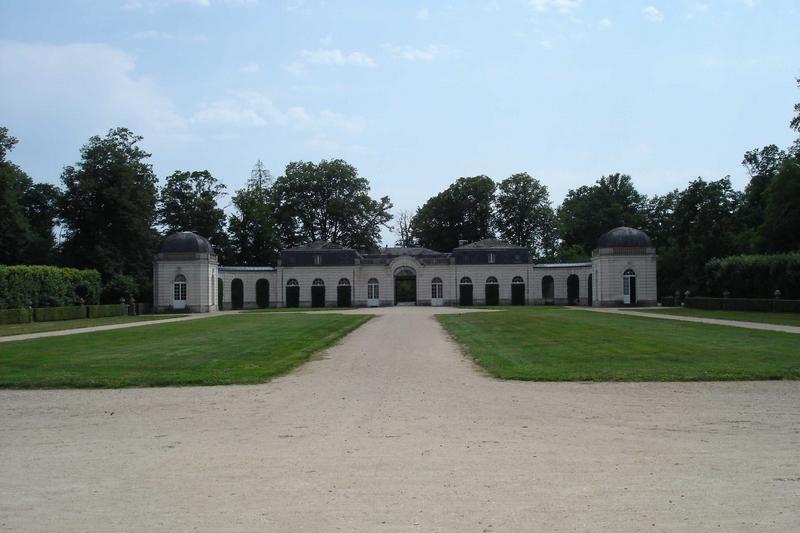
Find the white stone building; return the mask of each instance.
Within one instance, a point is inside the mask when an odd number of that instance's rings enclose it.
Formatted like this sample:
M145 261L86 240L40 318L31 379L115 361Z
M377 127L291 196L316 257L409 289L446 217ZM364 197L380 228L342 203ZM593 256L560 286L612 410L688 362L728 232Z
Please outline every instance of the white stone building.
M620 226L602 235L589 263L536 264L532 262L527 249L492 239L462 245L448 253L421 248L388 248L375 252L362 252L327 242L317 242L283 251L277 266L220 266L210 244L205 238L190 232L177 233L166 237L154 261L154 307L160 312L183 310L194 312L261 307L333 307L408 305L540 305L545 304L615 306L656 305L656 253L648 236L640 230Z

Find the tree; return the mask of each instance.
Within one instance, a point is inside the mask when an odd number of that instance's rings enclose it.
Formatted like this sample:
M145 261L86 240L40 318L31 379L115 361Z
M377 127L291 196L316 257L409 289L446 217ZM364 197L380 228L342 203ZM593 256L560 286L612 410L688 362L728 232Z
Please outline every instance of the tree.
M471 177L461 177L444 191L429 199L415 214L412 221L414 236L420 245L436 250L445 251L457 247L459 239L472 242L493 237L494 216L495 184L491 178L483 175Z
M275 188L278 214L285 246L291 246L303 242L323 240L355 248L375 248L379 244L381 227L389 228L388 224L392 218L390 211L392 204L388 196L375 200L370 197L370 187L367 179L358 175L357 169L343 160L338 159L329 161L323 160L318 164L300 161L287 164L284 175L275 180Z
M790 127L794 130L800 133L800 101L794 105L794 110L796 114L790 121ZM790 149L790 152L796 157L800 157L800 136L798 136L793 145ZM797 78L796 81L799 88L800 88L800 78Z
M275 216L276 209L273 194L273 181L269 172L259 159L251 172L251 175L245 187L237 191L231 200L236 212L229 217L230 255L239 265L262 265L273 264L277 261L281 244L280 233Z
M150 282L151 263L158 237L153 227L156 214L156 178L150 164L145 161L151 156L137 145L143 139L124 127L109 130L105 137L93 136L81 150L81 160L74 166L66 166L61 177L65 190L61 205L61 216L66 229L66 238L63 246L65 261L72 266L98 269L106 281L116 274L128 274L143 288ZM140 292L139 298L151 296Z
M225 229L225 213L218 205L218 200L224 195L225 186L217 181L206 169L202 171L176 171L168 177L159 195L158 216L159 223L165 226L167 232L193 231L209 239L218 255L223 255L227 240Z
M787 158L783 163L780 170L770 184L765 194L766 198L766 203L764 215L764 222L760 229L763 249L770 252L778 252L800 250L800 205L800 161L796 158Z
M57 216L57 204L60 193L58 188L49 184L34 184L31 178L15 164L4 159L17 143L17 139L9 135L6 127L0 127L0 263L10 264L29 263L51 263L54 259L54 243L53 229Z
M744 250L750 252L760 251L758 228L763 224L766 204L766 192L775 175L780 171L783 161L789 156L775 145L769 145L759 150L755 149L746 152L742 162L750 176L750 180L744 191L744 196L738 214L742 227L742 233L740 238L744 245Z
M501 238L518 246L528 247L535 256L546 256L552 243L552 224L553 210L550 202L548 189L537 180L526 173L517 173L499 183L496 201L496 222L499 234Z
M618 226L642 227L645 221L644 212L645 197L636 190L630 176L618 173L600 178L593 186L584 186L569 191L558 212L560 235L564 246L577 244L582 247L585 255L589 255L603 233Z
M398 236L395 245L402 247L415 247L413 223L413 215L407 210L401 210L397 216L397 223L395 231Z

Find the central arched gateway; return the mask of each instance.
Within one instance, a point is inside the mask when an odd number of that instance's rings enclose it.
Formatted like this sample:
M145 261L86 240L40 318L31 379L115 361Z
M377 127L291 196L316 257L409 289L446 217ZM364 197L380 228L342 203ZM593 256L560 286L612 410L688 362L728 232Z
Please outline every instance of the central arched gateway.
M416 272L412 267L404 266L396 269L394 273L395 293L395 305L402 304L416 304Z

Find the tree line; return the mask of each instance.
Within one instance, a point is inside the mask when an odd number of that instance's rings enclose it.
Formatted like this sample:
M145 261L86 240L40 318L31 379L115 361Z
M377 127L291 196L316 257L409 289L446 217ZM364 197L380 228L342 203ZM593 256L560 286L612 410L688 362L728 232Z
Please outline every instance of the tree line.
M80 161L63 169L60 187L36 182L6 157L18 141L0 126L0 264L51 264L99 270L109 294L135 294L141 299L150 299L151 260L163 235L178 231L194 231L209 238L222 263L248 265L275 264L280 250L319 239L361 249L377 249L383 228L394 230L398 246L420 246L447 252L463 241L499 238L528 248L539 261L587 260L601 233L621 225L644 229L658 248L660 294L681 290L702 291L705 265L711 258L800 250L800 137L787 150L771 145L745 152L742 162L751 178L743 191L735 191L728 176L715 180L694 179L685 189L648 197L638 191L629 175L614 172L568 192L561 205L554 208L547 186L527 173L517 173L497 183L486 175L460 178L412 212L402 211L394 218L389 197L372 198L369 181L343 159L289 163L277 179L258 161L244 186L232 194L227 205L227 187L207 170L179 170L166 177L161 188L138 135L125 128L112 129L106 136L93 136L81 150ZM800 133L800 102L789 126Z

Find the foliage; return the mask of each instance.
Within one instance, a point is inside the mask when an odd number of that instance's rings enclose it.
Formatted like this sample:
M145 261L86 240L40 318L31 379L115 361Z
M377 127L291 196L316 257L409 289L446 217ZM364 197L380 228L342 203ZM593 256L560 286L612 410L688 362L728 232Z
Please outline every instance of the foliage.
M687 307L708 310L741 311L765 313L800 313L800 300L790 300L771 298L720 298L698 297L689 297L684 300Z
M762 249L769 252L800 250L800 160L796 158L787 158L783 162L780 170L771 181L765 193L766 203L764 210L764 221L760 229Z
M0 309L0 324L23 324L31 322L31 314L29 309L25 308L15 308L13 309Z
M55 321L79 319L86 318L87 314L87 306L77 305L72 306L60 307L42 307L34 309L34 321L38 322Z
M17 143L17 139L9 135L6 127L0 127L0 263L9 264L33 263L37 264L51 262L54 258L54 242L53 228L58 216L57 207L60 191L57 187L47 184L34 184L31 178L16 165L6 160L6 156Z
M101 281L99 273L94 270L81 270L48 266L29 266L25 265L7 266L0 265L0 308L21 308L30 306L37 307L74 305L82 302L91 303L98 301L100 293Z
M166 178L164 186L160 189L157 215L159 222L165 226L167 232L193 231L209 239L218 255L222 260L227 243L227 235L225 231L225 213L218 205L218 200L224 196L225 186L217 181L207 169L202 171L176 171Z
M457 315L437 315L438 319L466 352L494 376L505 379L552 381L696 381L775 379L800 379L800 352L795 334L641 317L624 316L590 312L526 307L508 311Z
M502 181L498 186L496 201L496 222L500 238L518 246L527 247L535 256L546 257L554 254L553 245L555 238L553 234L555 230L551 223L554 216L547 187L526 173L517 173Z
M274 189L282 231L284 246L320 240L335 242L341 245L356 248L375 248L379 245L381 227L389 227L391 203L387 195L376 201L369 196L370 188L368 179L358 175L357 169L340 158L330 161L322 160L318 164L300 161L287 164L284 175L276 180Z
M618 173L602 177L593 186L584 186L569 191L564 201L558 210L559 232L565 246L576 244L582 246L585 255L589 255L596 245L598 238L607 231L619 226L627 226L637 228L643 227L645 222L644 210L646 198L637 191L630 176Z
M66 228L66 238L63 248L65 262L72 266L97 269L107 281L115 274L129 274L140 284L150 277L152 257L155 251L157 237L153 228L156 211L156 179L150 164L145 161L151 156L137 145L142 138L125 128L117 128L109 131L105 137L93 136L81 151L81 161L75 166L66 166L61 177L66 190L61 204L61 216Z
M775 290L780 290L783 298L792 299L800 299L800 252L771 255L742 255L710 260L705 267L705 277L707 281L706 294L710 296L722 296L726 290L734 297L755 298L772 298Z
M262 383L277 375L283 374L304 363L315 353L329 346L367 321L369 316L322 313L314 315L302 314L253 313L98 332L4 343L0 355L0 387L11 388L57 387L108 388L143 386L195 385L215 385L239 383Z
M413 215L407 210L401 210L396 217L397 223L395 229L395 233L399 236L395 243L395 246L402 247L411 247L415 246L413 222Z
M139 288L139 286L132 276L121 274L114 274L109 281L104 284L101 296L101 302L108 304L119 303L122 298L128 303L132 297L136 298Z
M463 239L472 242L493 236L494 219L493 206L495 198L495 183L491 178L482 175L471 177L460 177L444 191L429 199L415 214L412 221L415 239L422 246L441 251L448 251L458 246L458 241Z
M127 306L118 303L116 304L95 305L87 306L88 311L87 316L89 318L95 318L119 316L125 316L127 313Z
M242 265L261 265L274 264L277 260L281 246L279 228L277 222L272 177L261 161L257 162L245 187L237 191L231 200L236 212L229 219L230 250L229 254L236 263Z

